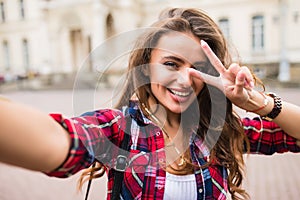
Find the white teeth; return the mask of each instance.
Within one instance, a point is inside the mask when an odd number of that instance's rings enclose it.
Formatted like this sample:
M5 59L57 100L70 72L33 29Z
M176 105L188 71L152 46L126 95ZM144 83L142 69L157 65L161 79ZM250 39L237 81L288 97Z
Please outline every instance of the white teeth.
M190 92L181 92L170 89L172 93L178 96L185 97L189 96L190 94Z

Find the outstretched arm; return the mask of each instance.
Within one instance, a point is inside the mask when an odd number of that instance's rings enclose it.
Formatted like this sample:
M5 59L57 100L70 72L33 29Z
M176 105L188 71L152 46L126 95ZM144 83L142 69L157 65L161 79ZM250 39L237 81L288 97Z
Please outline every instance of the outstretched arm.
M201 41L201 45L204 52L215 69L219 72L220 76L216 77L205 74L194 69L190 69L191 75L202 80L208 84L212 85L220 89L233 104L245 110L253 112L261 116L264 116L271 112L274 106L274 99L253 89L254 85L253 77L248 68L243 66L241 67L237 64L232 64L226 69L218 58L210 48L206 42ZM286 133L299 140L300 140L299 121L300 123L300 107L284 101L282 103L282 109L279 114L273 121L281 127Z
M46 172L54 169L60 165L65 159L68 153L71 143L68 133L57 123L49 116L46 114L27 106L6 100L1 98L0 103L0 108L1 112L0 117L0 123L1 127L0 132L0 162L3 162L33 170L43 171Z
M297 106L287 102L283 102L282 110L281 112L273 121L277 124L287 133L293 137L299 140L300 140L300 132L299 128L300 118L300 108Z

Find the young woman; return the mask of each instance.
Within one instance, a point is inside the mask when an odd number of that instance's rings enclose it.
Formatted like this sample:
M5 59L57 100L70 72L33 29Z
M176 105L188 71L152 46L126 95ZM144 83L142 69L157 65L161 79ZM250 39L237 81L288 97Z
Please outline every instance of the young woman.
M295 144L300 135L297 124L300 120L300 108L283 101L276 94L257 92L254 88L256 80L247 67L232 62L224 37L213 20L200 10L175 8L162 11L159 21L141 35L131 53L128 66L128 77L122 97L115 109L104 109L88 112L80 116L68 119L59 114L46 115L34 109L8 101L1 101L0 132L0 161L43 172L50 176L67 177L97 162L98 164L89 171L101 170L96 176L102 176L106 171L109 180L108 185L107 198L111 199L114 195L123 199L225 199L228 191L233 199L248 198L247 194L241 187L243 176L243 154L247 152L267 154L279 153L288 151L299 152L300 148ZM233 104L243 109L262 116L254 119L241 119L233 112ZM116 174L121 174L122 180L118 186L114 185Z

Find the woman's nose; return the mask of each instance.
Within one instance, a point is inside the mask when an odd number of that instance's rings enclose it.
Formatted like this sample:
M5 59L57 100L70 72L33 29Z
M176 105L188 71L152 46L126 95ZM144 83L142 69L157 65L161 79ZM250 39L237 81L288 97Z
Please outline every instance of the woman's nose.
M192 84L192 79L190 74L188 68L184 68L178 72L178 76L177 81L180 85L186 87L190 87Z

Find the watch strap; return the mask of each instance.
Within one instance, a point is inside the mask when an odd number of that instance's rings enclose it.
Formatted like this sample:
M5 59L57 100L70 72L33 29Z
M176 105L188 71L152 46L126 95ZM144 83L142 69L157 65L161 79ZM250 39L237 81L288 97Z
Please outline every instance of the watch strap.
M274 102L274 104L273 108L270 113L269 112L266 116L262 116L262 119L269 121L271 121L277 117L281 111L282 109L282 104L281 97L277 95L274 93L267 93L265 94L273 98Z

